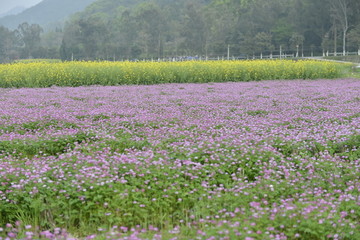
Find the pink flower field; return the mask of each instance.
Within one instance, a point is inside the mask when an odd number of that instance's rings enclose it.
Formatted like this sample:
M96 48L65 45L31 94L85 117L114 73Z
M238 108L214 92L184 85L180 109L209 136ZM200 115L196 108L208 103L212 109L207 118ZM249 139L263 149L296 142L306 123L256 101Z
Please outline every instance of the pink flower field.
M107 86L0 89L0 239L243 239L247 240L264 239L360 239L360 79L338 79L334 80L304 80L193 84L170 84L143 86Z

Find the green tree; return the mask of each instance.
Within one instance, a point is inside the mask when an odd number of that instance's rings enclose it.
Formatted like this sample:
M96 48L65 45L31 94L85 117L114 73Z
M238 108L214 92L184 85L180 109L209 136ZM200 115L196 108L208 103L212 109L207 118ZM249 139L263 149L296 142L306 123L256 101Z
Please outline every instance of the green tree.
M360 22L356 27L349 31L348 37L348 41L349 45L353 47L354 50L360 50Z
M232 10L228 8L229 6L225 4L220 5L212 5L207 9L206 16L206 22L208 26L208 48L211 55L217 56L226 54L227 50L227 46L230 45L233 51L239 45L240 41L240 33L237 29L237 23L236 18L238 18Z
M65 27L61 50L62 55L69 59L73 55L75 59L99 59L156 58L164 56L185 55L226 55L229 46L231 56L242 54L252 55L275 50L281 46L284 51L296 51L299 56L299 48L304 51L321 53L321 50L329 51L331 46L337 47L337 42L344 38L342 21L345 16L340 14L341 6L336 7L335 3L346 2L348 28L346 32L349 48L354 49L356 44L355 26L360 25L360 2L356 0L325 0L321 1L305 0L191 0L182 1L161 0L98 0L84 11L73 17Z
M181 26L182 26L180 31L182 39L181 45L185 51L186 55L200 55L205 54L206 50L206 28L205 21L203 15L201 11L201 7L193 2L187 2L184 12L184 15Z
M138 58L140 54L140 50L135 43L137 38L137 24L132 14L130 9L119 8L118 11L117 17L113 19L111 26L112 37L114 54L115 54L120 58L125 59Z
M97 17L91 17L87 19L80 19L78 23L79 25L79 37L80 43L84 52L86 59L94 59L98 58L103 59L108 57L109 53L107 47L106 49L109 38L109 32L107 28L107 24Z
M163 41L165 25L166 23L162 12L160 8L157 4L151 2L147 2L139 5L134 11L135 12L134 17L137 24L136 28L138 33L137 40L136 42L141 49L142 57L148 58L149 57L162 57L163 49Z
M296 33L293 33L290 39L290 43L292 47L296 49L296 57L299 57L299 48L300 46L303 47L303 43L305 39L303 35L295 32Z
M22 44L22 53L21 57L26 58L31 58L33 53L39 48L40 44L40 39L41 41L40 35L43 31L43 29L37 24L31 24L31 25L26 22L19 25L17 30L15 30L15 33Z
M110 35L109 30L106 23L98 16L91 16L88 18L79 18L73 21L65 27L64 37L62 42L61 51L62 59L66 59L69 60L73 58L78 59L84 59L88 60L99 59L108 59L111 55L111 50L109 47Z
M57 28L53 31L48 31L41 35L41 51L44 58L58 58L60 57L59 52L63 37L64 34L61 28Z
M331 15L334 20L334 25L338 23L342 30L342 43L343 55L346 55L346 43L347 33L349 28L349 24L350 0L329 0L330 5L331 9Z
M66 25L64 30L64 34L60 48L60 56L62 60L64 60L83 59L85 56L81 45L80 32L80 27L77 23L77 20L74 20L74 19L69 22Z
M331 26L331 18L329 12L329 8L326 3L326 1L300 0L295 0L289 10L289 15L288 20L293 27L293 31L303 36L304 38L302 45L306 51L314 52L314 50L318 53L320 53L323 40L325 42L331 40L329 30Z
M269 33L264 32L260 32L256 34L254 39L256 47L256 51L261 53L261 54L265 51L269 51L271 54L274 49L274 47L272 44L272 35Z
M8 62L17 57L18 53L16 50L16 40L14 32L2 26L0 26L0 40L1 38L0 45L0 62Z

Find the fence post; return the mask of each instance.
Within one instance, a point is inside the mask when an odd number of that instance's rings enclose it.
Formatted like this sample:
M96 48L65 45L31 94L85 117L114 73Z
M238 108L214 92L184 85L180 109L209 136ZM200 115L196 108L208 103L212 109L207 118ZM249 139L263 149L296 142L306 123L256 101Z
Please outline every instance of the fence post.
M358 55L360 55L360 47L358 50Z
M301 53L302 57L304 57L304 53L303 44L302 45Z
M299 45L296 45L296 49L297 49L296 53L296 57L300 56L299 55Z
M230 58L230 46L228 43L227 54L227 60L231 59Z

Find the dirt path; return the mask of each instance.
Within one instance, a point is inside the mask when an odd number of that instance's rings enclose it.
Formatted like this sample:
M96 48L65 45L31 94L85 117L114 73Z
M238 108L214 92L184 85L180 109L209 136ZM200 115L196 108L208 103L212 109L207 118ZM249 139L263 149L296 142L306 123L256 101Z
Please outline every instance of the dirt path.
M356 68L360 68L360 63L358 62L343 61L337 60L325 59L322 57L305 57L305 59L310 59L324 61L336 62L341 63L347 63L354 64Z

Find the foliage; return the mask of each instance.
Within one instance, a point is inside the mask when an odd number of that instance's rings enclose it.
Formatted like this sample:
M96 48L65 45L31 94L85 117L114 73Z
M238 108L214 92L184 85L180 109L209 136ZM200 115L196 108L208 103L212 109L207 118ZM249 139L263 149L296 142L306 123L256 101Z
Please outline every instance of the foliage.
M246 58L250 58L254 55L262 55L279 54L281 46L281 52L298 56L321 55L328 51L332 52L340 50L340 44L348 52L357 52L359 47L358 27L360 20L360 6L358 0L326 0L322 1L302 0L287 1L283 0L254 0L250 1L218 0L192 0L180 1L156 0L147 1L141 0L93 0L81 1L77 0L69 4L55 0L48 0L13 18L32 14L45 19L49 12L53 17L83 9L82 11L70 16L61 24L55 24L50 28L43 24L43 20L39 19L36 24L40 24L45 31L41 38L40 46L33 48L31 56L35 58L62 58L62 60L126 60L158 58L173 58L183 56L199 56L215 58L227 55L228 51L230 56ZM16 47L11 47L12 51L2 55L0 49L0 61L5 62L20 58L20 52L28 56L29 49L11 40ZM28 25L35 24L30 18L25 17L10 29L17 28L26 21ZM4 39L11 39L12 31L0 33ZM41 15L32 13L41 10Z
M334 78L341 76L342 65L328 62L312 61L262 60L254 61L210 61L206 62L198 61L176 62L71 62L55 63L45 62L21 63L0 65L1 87L31 87L70 86L107 85L142 84L175 83L202 83L207 82L250 81L277 79L301 79Z
M15 33L20 41L20 45L24 46L23 47L23 52L21 53L21 57L24 58L31 58L32 54L33 54L34 50L38 48L40 43L40 35L43 30L38 24L33 24L29 25L27 22L20 24L18 28L15 32Z
M357 46L359 50L360 48L360 24L358 24L358 25L354 27L348 35L348 40L351 45L356 46Z
M0 36L1 40L0 45L0 63L9 61L12 59L16 58L17 57L13 55L16 54L16 38L15 34L6 28L2 26L0 26Z

